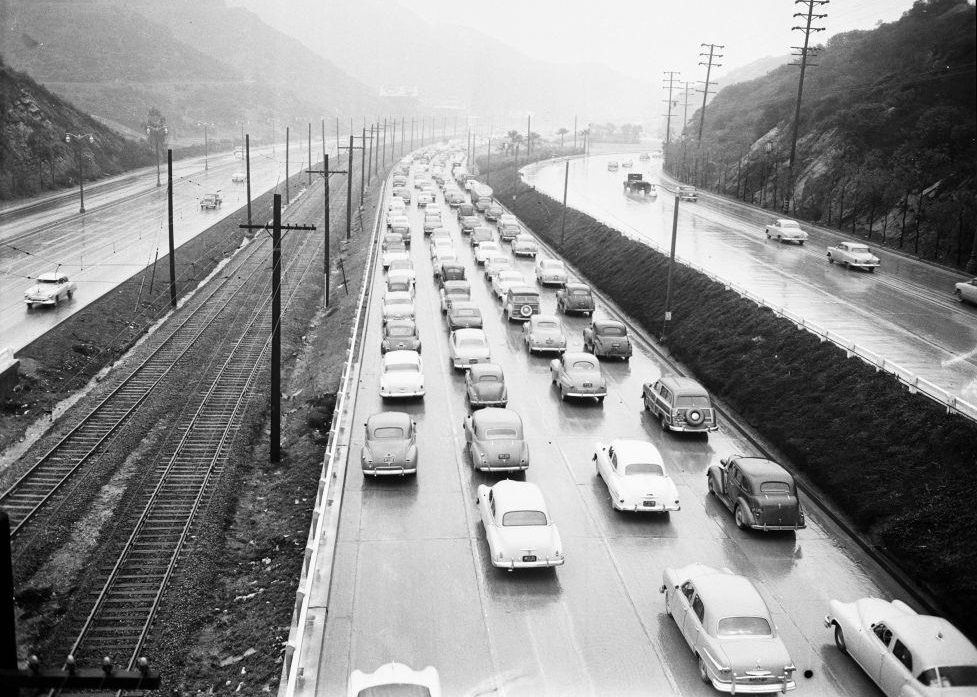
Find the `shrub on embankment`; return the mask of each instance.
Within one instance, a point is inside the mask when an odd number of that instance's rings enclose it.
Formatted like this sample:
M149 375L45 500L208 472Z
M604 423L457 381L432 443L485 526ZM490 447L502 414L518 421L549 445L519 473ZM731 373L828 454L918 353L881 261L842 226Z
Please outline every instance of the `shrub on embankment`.
M673 318L668 331L667 349L694 372L697 378L785 455L863 533L942 603L954 622L972 636L977 633L977 508L972 504L977 481L977 424L957 415L947 415L943 407L922 396L911 394L897 380L779 317L697 272L677 264L673 276ZM512 165L493 170L490 178L498 199L654 336L661 332L668 258L577 211L568 211L565 244L560 244L561 204L525 185Z

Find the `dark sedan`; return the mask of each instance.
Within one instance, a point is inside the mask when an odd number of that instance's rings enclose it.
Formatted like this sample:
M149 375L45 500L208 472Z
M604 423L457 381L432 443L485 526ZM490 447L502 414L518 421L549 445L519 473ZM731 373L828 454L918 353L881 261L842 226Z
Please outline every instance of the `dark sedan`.
M804 513L798 497L796 484L790 473L777 463L763 458L736 455L723 458L720 464L710 467L707 475L709 492L716 496L734 515L735 523L742 529L753 529L767 531L784 531L806 528Z

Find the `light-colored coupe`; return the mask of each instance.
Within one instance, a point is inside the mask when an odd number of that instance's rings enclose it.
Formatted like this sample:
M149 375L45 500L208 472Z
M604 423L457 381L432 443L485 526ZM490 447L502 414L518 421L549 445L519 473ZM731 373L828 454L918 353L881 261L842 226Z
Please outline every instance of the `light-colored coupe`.
M536 262L535 273L537 282L543 285L563 285L567 283L568 277L567 271L565 265L562 260L554 259L541 259Z
M449 340L449 359L454 369L466 369L475 364L489 362L490 358L490 351L487 339L482 329L464 328L452 331Z
M370 416L365 424L365 438L361 453L361 467L364 475L376 477L394 475L401 476L417 474L418 454L416 440L416 425L407 413L399 412L381 412Z
M523 326L522 336L527 349L530 354L541 352L551 352L562 353L566 350L567 340L558 319L552 315L534 315Z
M380 373L380 395L382 399L423 397L425 393L422 362L419 352L406 350L393 350L384 354L381 360Z
M563 565L566 559L558 530L548 513L546 505L540 490L535 484L505 479L492 486L480 485L477 490L477 501L486 536L492 566L506 569L552 567Z
M380 666L374 673L368 673L358 670L353 670L348 681L347 697L375 697L399 695L406 697L443 697L438 671L432 666L416 671L404 664L395 662Z
M775 239L779 242L795 242L802 246L808 240L808 234L800 228L798 222L790 219L777 219L765 226L765 234L768 239Z
M838 263L848 268L862 268L872 272L880 265L880 259L872 254L868 246L860 243L842 242L839 245L827 248L827 257L830 264Z
M607 394L606 382L602 374L598 359L591 354L579 352L566 352L559 358L552 360L550 366L551 382L558 387L561 400L565 400L569 397L587 397L592 398L601 403Z
M676 486L668 474L662 456L654 445L646 441L617 439L608 444L598 443L593 457L597 476L602 479L608 490L613 509L625 511L666 513L681 510L680 502Z
M51 305L56 306L63 300L71 299L76 289L76 284L68 279L67 275L57 272L40 273L34 285L30 286L25 292L24 298L28 310L32 309L34 305Z
M463 425L466 442L466 449L473 467L482 472L513 472L526 470L529 466L529 449L524 437L522 420L516 412L510 409L494 407L489 407L474 412L465 418Z

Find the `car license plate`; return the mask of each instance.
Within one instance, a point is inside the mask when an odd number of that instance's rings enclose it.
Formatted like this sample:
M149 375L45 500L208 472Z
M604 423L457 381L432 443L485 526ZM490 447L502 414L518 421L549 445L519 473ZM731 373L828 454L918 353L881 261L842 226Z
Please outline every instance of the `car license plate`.
M644 500L643 502L643 506L646 507L655 507L656 503L654 500Z
M385 464L392 464L393 462L393 457L388 455L384 457L383 462Z
M593 384L589 382L585 382L582 386L586 388L590 388L594 385Z
M537 560L537 556L535 555L525 555L521 558L523 562L536 562Z
M620 343L616 342L612 343L612 345L613 348L618 348L620 347Z
M505 454L500 454L498 455L498 459L502 460L506 460L510 459L510 454L504 453Z

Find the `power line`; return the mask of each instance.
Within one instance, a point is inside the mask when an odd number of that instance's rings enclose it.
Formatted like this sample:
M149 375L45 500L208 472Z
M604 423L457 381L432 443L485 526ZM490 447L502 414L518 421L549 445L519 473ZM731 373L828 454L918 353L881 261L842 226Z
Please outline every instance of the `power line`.
M722 49L724 49L724 45L702 43L699 48L708 48L708 54L704 52L700 51L699 58L707 58L707 62L699 62L699 66L704 65L707 67L706 79L703 84L702 92L703 96L698 137L698 144L701 145L706 109L706 104L711 85L716 85L710 81L712 67L721 67L723 64L714 62L715 60L723 58Z

